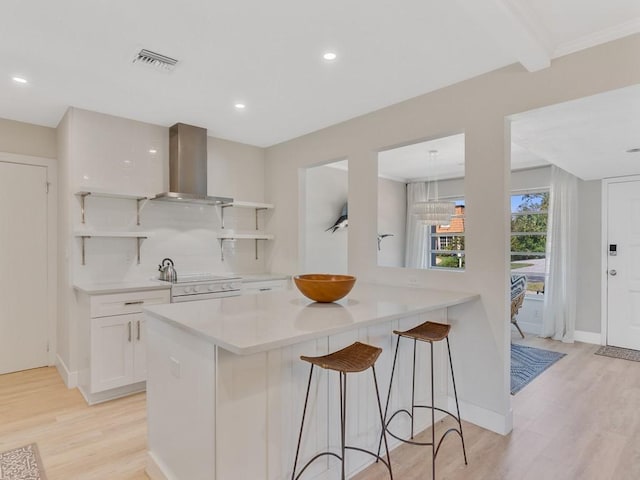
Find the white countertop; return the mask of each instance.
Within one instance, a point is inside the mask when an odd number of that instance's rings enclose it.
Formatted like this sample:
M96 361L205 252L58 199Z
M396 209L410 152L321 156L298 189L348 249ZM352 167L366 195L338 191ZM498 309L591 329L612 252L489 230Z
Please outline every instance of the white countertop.
M169 289L171 285L170 283L158 280L140 280L142 281L95 283L77 283L73 285L74 289L80 292L90 295L95 295L115 293L123 293L131 291L145 291Z
M479 295L471 293L376 285L358 282L350 294L338 302L326 304L315 303L305 297L296 289L253 295L180 303L150 306L144 309L145 313L154 318L167 322L192 333L235 354L252 354L302 342L373 324L460 304L478 299Z

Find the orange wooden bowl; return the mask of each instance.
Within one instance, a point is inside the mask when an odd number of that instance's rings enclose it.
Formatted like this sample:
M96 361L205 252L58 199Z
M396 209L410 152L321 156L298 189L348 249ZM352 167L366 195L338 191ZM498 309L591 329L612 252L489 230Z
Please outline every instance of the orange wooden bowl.
M345 275L323 274L305 274L294 276L294 281L300 292L308 298L317 302L324 303L328 303L333 302L342 298L350 292L356 280L355 276Z

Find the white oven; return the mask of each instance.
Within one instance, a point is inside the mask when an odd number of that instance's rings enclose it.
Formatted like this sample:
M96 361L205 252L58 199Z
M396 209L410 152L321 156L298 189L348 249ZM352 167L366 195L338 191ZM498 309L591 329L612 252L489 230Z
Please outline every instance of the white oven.
M240 277L225 277L208 274L191 274L189 275L178 275L177 281L171 284L171 302L175 303L219 298L237 296L241 294L242 280Z

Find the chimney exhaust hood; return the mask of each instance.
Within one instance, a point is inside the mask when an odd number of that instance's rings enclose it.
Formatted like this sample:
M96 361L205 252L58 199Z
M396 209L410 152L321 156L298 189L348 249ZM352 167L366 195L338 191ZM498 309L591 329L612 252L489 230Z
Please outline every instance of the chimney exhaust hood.
M170 191L156 195L153 200L216 205L233 202L233 198L212 196L207 196L207 129L193 126L182 123L178 123L170 127L169 171Z

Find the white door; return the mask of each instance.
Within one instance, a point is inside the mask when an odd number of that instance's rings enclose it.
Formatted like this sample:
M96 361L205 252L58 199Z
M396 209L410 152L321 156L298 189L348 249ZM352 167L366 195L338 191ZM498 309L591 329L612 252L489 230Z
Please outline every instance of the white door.
M47 167L12 163L0 162L0 374L48 365L48 311L47 278L48 270L47 247L47 195L46 191Z
M611 183L608 185L607 238L608 263L607 267L607 318L608 324L607 345L640 350L640 180ZM615 247L615 256L611 250Z

